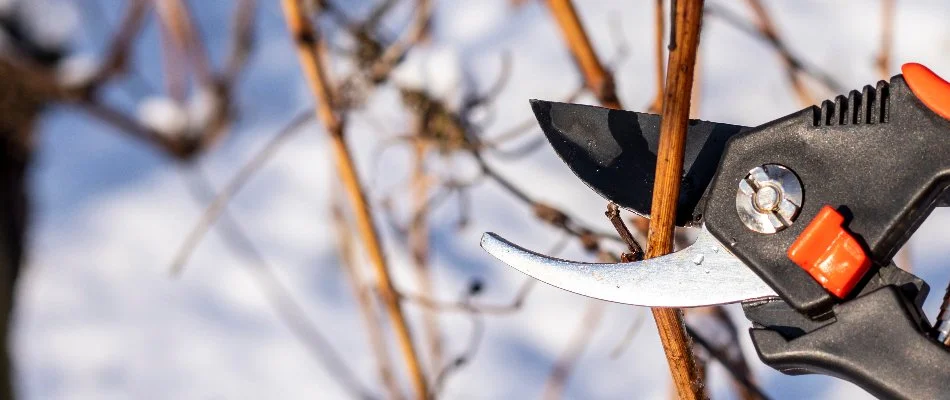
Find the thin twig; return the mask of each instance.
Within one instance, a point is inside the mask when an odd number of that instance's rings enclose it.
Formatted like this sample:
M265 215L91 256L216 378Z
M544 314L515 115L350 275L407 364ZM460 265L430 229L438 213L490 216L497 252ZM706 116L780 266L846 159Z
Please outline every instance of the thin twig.
M807 63L791 51L778 34L767 12L758 0L747 0L757 18L756 25L751 25L741 17L723 7L712 5L705 7L709 14L718 17L732 26L764 41L777 52L786 70L786 76L802 105L812 105L815 100L812 94L805 85L800 75L808 76L829 90L838 93L844 92L844 87L830 74L814 66Z
M495 315L505 315L514 313L520 310L523 305L525 300L532 290L536 285L537 280L528 277L520 287L511 301L506 304L482 304L467 302L462 303L442 301L404 292L399 292L400 299L411 302L425 308L442 312L469 313L475 313Z
M542 398L547 399L561 399L569 377L581 355L589 344L593 335L601 320L605 303L595 299L589 299L588 304L583 317L564 351L555 363L546 383Z
M257 0L241 0L237 3L233 19L232 36L232 41L223 73L224 81L233 86L248 60L255 41L254 34L254 19L256 15Z
M402 38L384 50L376 63L369 69L371 78L377 82L384 80L388 77L393 69L405 56L412 47L425 38L429 26L433 8L433 0L417 0L416 11L415 18Z
M177 277L183 272L184 266L207 232L224 211L231 200L258 170L276 154L277 150L295 134L299 132L301 127L313 120L314 114L310 109L297 114L282 128L246 163L214 198L204 211L201 218L189 232L176 253L170 268L170 274Z
M739 339L740 332L738 328L729 316L727 310L722 306L715 306L707 309L709 313L721 328L725 329L728 334L727 342L725 345L726 355L731 356L727 359L729 364L727 367L736 374L743 376L745 381L755 383L755 378L751 369L747 363ZM758 400L761 396L757 391L751 390L745 382L734 379L739 397L744 400Z
M890 76L890 67L892 51L892 47L894 32L894 19L896 12L896 0L881 0L881 21L882 25L881 32L881 45L879 53L876 59L876 65L880 79L884 80L888 80Z
M770 399L763 390L754 382L750 380L748 375L740 372L734 368L734 363L730 362L730 357L720 349L713 345L698 332L686 324L685 328L690 337L698 344L708 351L713 358L723 365L732 378L741 385L745 390L761 399Z
M353 397L363 399L374 399L372 391L363 384L326 337L318 328L318 324L309 317L300 303L291 296L288 288L282 284L262 254L246 234L244 229L223 209L221 213L222 227L220 233L234 253L245 255L253 265L250 270L269 303L279 317L296 337L304 344L314 358L326 367L326 369ZM198 203L204 203L214 192L206 177L196 168L187 180L189 192Z
M365 249L375 270L379 293L385 305L400 346L401 352L418 399L425 399L429 396L428 383L423 373L407 321L395 290L374 221L353 160L344 140L344 125L336 112L330 90L330 81L322 59L326 53L325 45L316 33L304 13L298 0L283 0L282 3L288 26L296 44L300 62L317 103L317 113L330 137L338 173L347 193Z
M792 58L785 43L780 38L769 14L765 9L763 4L758 0L747 0L747 4L752 10L757 19L756 24L765 39L775 47L779 54L787 72L787 78L794 89L801 105L808 105L814 103L814 98L800 78L799 73L800 67L796 60Z
M616 109L623 109L617 95L613 76L600 62L586 33L573 5L570 0L546 0L547 4L555 18L571 53L581 72L587 87L598 99L604 107Z
M492 136L491 140L484 140L481 142L486 148L493 149L497 149L498 146L508 141L515 139L537 127L537 119L533 116L498 134ZM584 92L584 87L580 86L573 91L561 101L570 103L576 100Z
M420 292L423 296L431 297L434 292L431 269L429 265L429 228L427 218L430 211L428 207L429 201L428 195L431 178L425 170L425 159L428 146L423 142L417 142L414 151L414 161L412 183L412 215L407 234L409 248ZM438 315L430 309L426 309L423 314L423 333L429 349L429 355L430 371L435 371L442 366L442 339L439 327Z
M430 397L435 399L441 393L449 377L460 370L470 362L477 352L484 337L485 326L484 318L478 310L474 309L470 309L469 314L471 318L472 326L472 331L467 346L460 354L455 357L436 374L436 377ZM472 297L476 296L481 293L481 288L480 284L470 285L468 290L459 304L470 305Z
M609 202L605 214L612 224L628 248L631 259L638 260L642 259L644 254L643 249L633 236L625 224L620 216L619 207L615 202Z
M636 334L642 326L645 314L641 312L637 312L636 316L634 317L621 340L617 344L610 353L610 358L615 359L620 357L626 351Z
M83 101L74 104L87 114L114 126L122 133L151 145L174 157L181 159L186 159L196 154L198 149L192 142L162 134L142 125L137 121L110 106L94 101Z
M564 212L550 205L535 200L523 190L504 177L487 163L479 153L472 153L481 168L483 173L487 175L509 193L531 207L536 217L578 238L586 250L594 252L599 249L598 239L607 239L622 242L619 237L593 229L584 225Z
M150 7L150 2L146 0L131 0L127 12L116 33L112 34L112 39L104 59L93 76L84 86L93 89L97 88L113 77L124 72L126 68L133 43L142 29L147 12Z
M352 240L352 233L344 213L341 196L334 195L331 203L333 220L341 259L341 264L353 291L368 333L368 339L377 364L380 378L388 393L390 399L403 399L402 395L394 373L385 340L383 328L376 316L376 310L371 292L364 284L357 263L354 259L355 251Z
M196 29L191 11L184 0L164 0L158 2L159 15L175 41L177 46L190 60L194 68L194 72L199 81L210 86L214 79L211 61L202 39Z
M662 111L661 129L657 155L656 181L654 186L647 249L647 258L658 257L672 252L673 248L675 215L683 167L684 149L697 50L699 43L703 6L703 0L679 0L674 3L672 30L668 66ZM681 399L693 399L706 398L704 385L693 356L689 338L685 333L681 310L670 308L652 308L653 314L677 391Z

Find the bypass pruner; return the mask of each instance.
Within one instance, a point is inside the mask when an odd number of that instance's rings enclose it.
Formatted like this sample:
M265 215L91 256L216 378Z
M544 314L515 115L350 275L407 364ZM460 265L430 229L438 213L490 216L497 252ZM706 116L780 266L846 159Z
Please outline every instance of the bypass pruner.
M482 247L500 260L534 278L575 293L614 302L653 307L691 307L740 302L753 326L749 331L761 361L787 374L819 373L847 379L880 398L950 398L950 353L947 346L950 323L940 316L933 327L921 308L930 288L923 280L894 266L892 258L935 207L950 204L950 84L920 64L905 64L900 75L753 128L694 120L689 121L681 191L677 205L677 225L700 228L697 240L685 249L659 258L610 265L559 260L524 249L488 232L482 238ZM603 197L645 217L651 206L660 120L658 115L536 100L530 103L543 131L559 156L581 180Z

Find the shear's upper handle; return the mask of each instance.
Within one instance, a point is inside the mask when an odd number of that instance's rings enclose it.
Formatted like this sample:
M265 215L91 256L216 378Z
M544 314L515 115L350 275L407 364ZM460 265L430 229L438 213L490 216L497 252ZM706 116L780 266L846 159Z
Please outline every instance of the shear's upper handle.
M928 94L921 90L920 75L910 74L893 78L823 103L820 107L810 107L733 137L726 146L717 173L705 197L704 220L709 231L774 289L787 302L797 310L813 317L827 312L839 301L785 255L787 250L824 206L829 205L844 214L844 225L876 265L885 265L941 200L950 183L950 122L937 107L944 103L950 116L950 85L936 77L923 86L936 92ZM795 222L780 232L765 234L749 230L737 212L737 189L753 169L775 163L793 172L803 187L803 200Z

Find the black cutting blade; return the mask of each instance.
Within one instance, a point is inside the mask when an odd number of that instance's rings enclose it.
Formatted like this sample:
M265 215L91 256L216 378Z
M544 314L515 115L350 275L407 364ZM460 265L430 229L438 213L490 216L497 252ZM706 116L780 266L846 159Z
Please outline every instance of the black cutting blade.
M640 215L649 216L656 167L660 125L660 115L612 109L586 105L531 100L532 108L543 131L559 156L581 180L604 198ZM750 128L741 126L695 120L689 120L686 140L683 178L677 208L676 225L687 226L696 222L702 210L697 210L706 188L714 176L725 145L729 138Z

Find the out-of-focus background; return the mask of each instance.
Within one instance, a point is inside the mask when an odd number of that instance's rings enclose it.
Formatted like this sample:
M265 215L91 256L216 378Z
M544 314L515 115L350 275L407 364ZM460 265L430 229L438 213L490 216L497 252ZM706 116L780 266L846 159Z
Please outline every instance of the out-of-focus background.
M90 399L395 398L379 367L388 365L399 395L411 398L413 391L394 331L374 291L375 273L358 236L331 152L329 136L317 119L305 119L315 105L278 0L3 0L0 5L4 58L6 85L35 79L21 71L50 72L33 87L59 87L30 128L3 128L29 138L18 149L30 156L26 190L30 205L24 261L16 285L11 343L19 399ZM479 249L480 234L491 230L526 247L576 260L594 260L598 251L618 253L623 248L607 238L592 252L581 244L598 238L583 231L614 232L604 213L607 202L585 187L553 153L532 121L528 99L567 100L585 85L547 2L527 0L326 0L303 2L327 46L326 59L346 123L344 131L377 224L396 291L400 293L425 376L437 397L456 399L521 398L670 398L674 396L666 363L649 310L593 300L530 281ZM752 126L800 109L808 96L813 103L898 73L901 63L916 60L950 77L950 3L943 1L706 1L693 107L697 118ZM626 109L647 110L656 95L655 0L576 0L574 5L600 60L613 72L618 97ZM708 311L687 312L687 322L732 353L741 348L755 383L771 398L865 398L870 396L849 383L823 376L787 377L763 365L755 356L738 306L726 306L727 316L738 330L738 349L730 342L729 325ZM937 209L913 237L899 263L932 283L926 311L933 318L950 274L949 212ZM252 171L202 241L190 239L213 200L263 148L274 151ZM714 399L741 398L721 363L708 361L707 384ZM392 43L412 45L381 76L366 75ZM130 38L126 68L102 68L124 37ZM802 62L800 91L789 80L788 55ZM591 92L582 90L572 101L599 104ZM761 33L770 25L781 42L771 42ZM129 22L135 7L142 7L140 22ZM295 119L299 128L280 133Z

